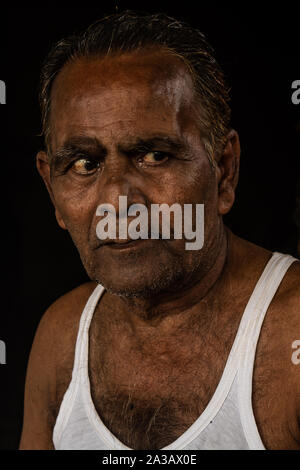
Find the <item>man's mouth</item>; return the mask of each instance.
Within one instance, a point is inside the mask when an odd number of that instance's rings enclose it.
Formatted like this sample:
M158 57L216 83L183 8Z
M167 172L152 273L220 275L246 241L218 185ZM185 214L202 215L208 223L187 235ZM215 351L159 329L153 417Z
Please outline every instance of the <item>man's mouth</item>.
M135 240L129 239L116 239L114 240L110 240L102 244L101 247L106 247L109 249L122 251L134 249L141 246L145 242L149 241L149 239L139 239Z

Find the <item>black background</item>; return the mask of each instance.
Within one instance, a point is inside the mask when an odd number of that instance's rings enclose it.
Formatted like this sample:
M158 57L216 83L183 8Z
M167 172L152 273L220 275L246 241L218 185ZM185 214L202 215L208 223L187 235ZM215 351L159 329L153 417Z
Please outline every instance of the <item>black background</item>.
M7 365L0 365L0 449L17 449L22 423L24 382L27 361L35 330L45 309L58 297L87 279L76 250L67 234L57 226L50 201L35 168L35 154L42 146L42 140L38 135L41 130L37 95L40 66L52 43L58 39L85 27L98 18L115 11L115 2L101 2L101 8L93 9L60 8L53 1L51 7L1 9L1 60L0 79L7 83L7 104L0 106L1 142L1 183L2 285L0 327L0 339L5 341L7 350ZM236 234L269 249L296 255L297 231L293 216L296 205L296 182L299 178L300 122L300 105L291 104L292 82L300 78L299 13L295 6L274 6L264 10L251 2L238 8L228 5L223 8L202 2L184 2L176 7L170 2L144 2L140 4L127 1L118 1L118 10L141 9L150 13L162 11L190 23L204 32L216 50L216 55L228 78L232 88L233 127L239 132L242 148L240 181L238 186L236 204L225 221Z

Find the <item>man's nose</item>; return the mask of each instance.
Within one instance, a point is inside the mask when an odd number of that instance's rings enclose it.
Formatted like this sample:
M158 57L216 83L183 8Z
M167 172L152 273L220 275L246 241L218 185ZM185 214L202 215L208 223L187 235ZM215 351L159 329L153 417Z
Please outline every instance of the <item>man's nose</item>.
M126 161L125 157L120 157L117 161L109 162L104 166L101 185L99 204L110 204L114 206L117 216L119 215L120 209L119 202L120 204L119 196L127 196L127 203L128 207L133 204L137 204L137 203L146 205L146 198L142 189L142 185L141 178L138 172L130 161Z

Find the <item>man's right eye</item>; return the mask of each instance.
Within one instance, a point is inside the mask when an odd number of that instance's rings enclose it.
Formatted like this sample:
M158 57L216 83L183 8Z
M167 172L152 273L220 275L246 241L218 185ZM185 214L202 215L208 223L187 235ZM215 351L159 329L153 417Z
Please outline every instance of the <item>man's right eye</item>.
M73 171L78 174L86 176L87 175L91 175L95 173L99 168L100 166L100 162L87 157L88 158L81 158L77 160L72 164L71 169Z

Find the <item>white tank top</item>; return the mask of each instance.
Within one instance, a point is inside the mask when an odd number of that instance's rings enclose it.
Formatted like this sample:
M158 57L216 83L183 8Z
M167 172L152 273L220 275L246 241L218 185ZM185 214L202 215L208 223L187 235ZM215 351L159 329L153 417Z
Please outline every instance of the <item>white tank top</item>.
M296 259L288 255L274 253L265 268L248 302L240 322L238 330L219 383L209 403L198 419L176 440L161 450L223 450L265 449L257 428L252 407L252 378L256 347L265 314L288 268ZM88 371L88 357L89 327L95 308L105 288L98 284L90 297L82 313L77 339L75 353L75 358L71 381L62 401L53 432L53 442L56 450L132 450L115 437L101 420L92 401Z

